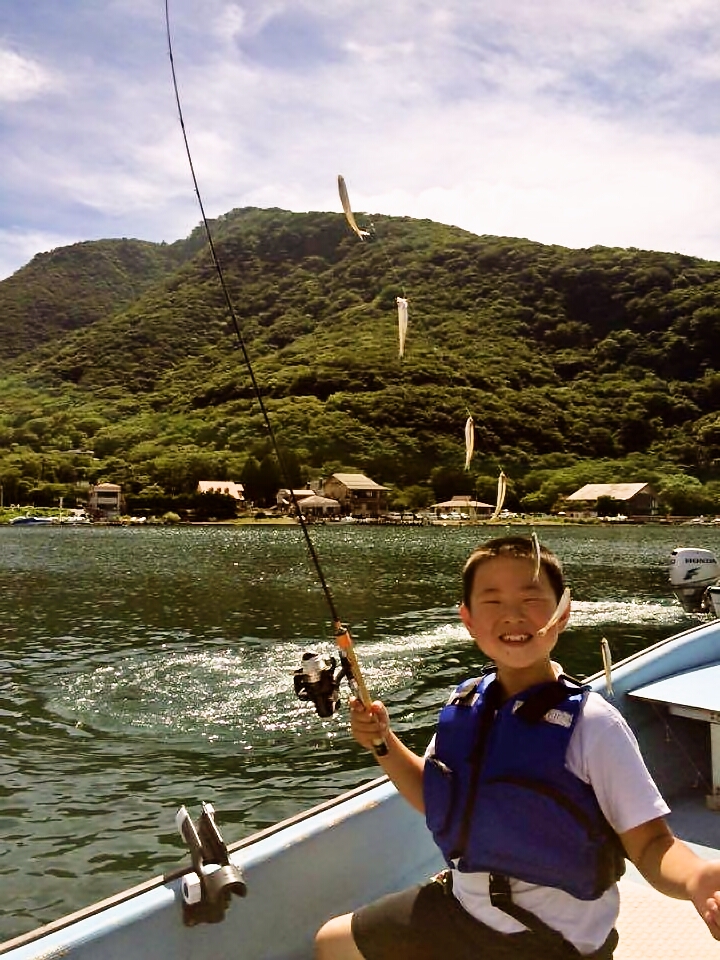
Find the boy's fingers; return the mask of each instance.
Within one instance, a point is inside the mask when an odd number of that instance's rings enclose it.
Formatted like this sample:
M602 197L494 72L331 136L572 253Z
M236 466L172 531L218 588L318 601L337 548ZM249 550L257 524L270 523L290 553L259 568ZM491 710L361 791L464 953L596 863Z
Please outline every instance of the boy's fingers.
M384 705L379 701L374 701L369 707L365 707L361 700L355 697L351 697L349 703L350 709L359 714L364 713L370 718L376 719L382 721L385 711Z

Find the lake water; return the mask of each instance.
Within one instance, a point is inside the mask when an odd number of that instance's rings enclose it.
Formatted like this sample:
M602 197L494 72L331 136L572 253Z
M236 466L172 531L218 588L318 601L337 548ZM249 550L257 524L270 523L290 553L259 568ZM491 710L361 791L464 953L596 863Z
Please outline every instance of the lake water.
M292 674L308 648L333 653L329 615L298 527L205 527L184 528L0 527L0 726L4 747L0 761L0 875L5 894L0 901L0 941L186 862L186 855L173 821L182 802L197 816L201 799L214 802L222 832L229 843L378 775L371 758L348 737L345 712L325 722L293 695ZM473 546L503 528L386 528L337 525L313 528L312 535L341 618L350 626L370 691L388 703L396 730L416 749L424 747L446 694L459 680L477 672L478 660L457 616L461 566ZM608 637L615 660L695 623L672 598L667 583L667 557L674 546L702 546L720 552L720 530L710 527L558 527L540 528L541 540L561 555L574 596L574 615L557 651L566 671L583 676L601 669L599 640Z

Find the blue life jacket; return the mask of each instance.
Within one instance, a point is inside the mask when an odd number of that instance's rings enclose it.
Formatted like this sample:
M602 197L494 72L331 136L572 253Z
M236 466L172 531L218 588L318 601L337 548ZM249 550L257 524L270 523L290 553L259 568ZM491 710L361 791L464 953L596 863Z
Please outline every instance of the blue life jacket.
M624 854L620 841L604 817L591 787L564 766L570 739L589 690L566 678L533 687L501 703L501 689L492 674L462 684L440 714L434 756L426 758L423 783L427 824L448 863L463 871L501 874L532 883L562 889L581 900L597 899L624 872Z

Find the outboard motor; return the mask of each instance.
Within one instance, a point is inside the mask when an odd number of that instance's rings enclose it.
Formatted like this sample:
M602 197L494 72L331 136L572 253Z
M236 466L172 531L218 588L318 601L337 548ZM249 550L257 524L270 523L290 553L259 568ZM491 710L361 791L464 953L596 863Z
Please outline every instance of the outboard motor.
M669 571L669 581L673 591L685 611L689 613L701 613L714 612L708 603L707 590L720 580L720 566L714 554L709 550L697 548L676 548L671 551Z

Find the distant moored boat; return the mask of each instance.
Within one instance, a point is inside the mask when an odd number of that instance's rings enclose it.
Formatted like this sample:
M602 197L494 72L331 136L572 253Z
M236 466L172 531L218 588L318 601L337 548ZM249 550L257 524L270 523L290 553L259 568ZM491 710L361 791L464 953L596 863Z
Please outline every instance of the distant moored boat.
M9 524L18 525L43 524L49 524L53 522L53 518L49 517L29 515L23 515L11 519Z

